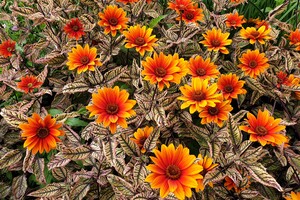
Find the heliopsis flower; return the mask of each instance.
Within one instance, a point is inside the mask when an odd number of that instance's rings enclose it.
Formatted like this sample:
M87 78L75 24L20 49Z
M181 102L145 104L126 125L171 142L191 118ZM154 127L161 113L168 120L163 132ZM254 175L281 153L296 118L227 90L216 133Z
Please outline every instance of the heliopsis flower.
M244 183L240 183L244 185L240 186L236 185L232 179L230 177L226 176L225 179L225 181L224 186L225 186L227 190L231 190L234 189L236 193L240 193L241 191L246 190L249 186L250 188L250 178L248 175L246 179L245 178L245 183L243 184Z
M22 90L26 93L30 92L31 94L35 88L39 88L42 84L42 82L39 82L35 76L30 75L26 75L26 76L21 78L21 81L17 83L17 87Z
M185 85L181 87L180 86L180 90L183 95L183 96L178 97L179 100L186 101L181 105L181 109L185 109L185 108L189 107L189 111L192 115L195 111L201 112L205 106L208 106L215 107L217 103L222 102L217 98L220 98L221 94L217 94L217 87L216 83L213 84L209 86L208 83L208 79L203 80L198 77L194 78L192 78L192 82L191 86L189 85Z
M104 127L109 127L111 132L115 134L117 126L118 125L122 126L123 128L127 128L127 123L125 119L136 114L132 109L136 103L136 100L128 100L129 94L126 90L120 90L118 86L113 87L115 88L106 88L98 89L98 93L92 93L92 105L86 106L87 109L91 112L90 117L95 115L97 116L96 123L103 123Z
M7 41L3 41L0 45L0 55L6 58L12 56L12 54L15 50L15 46L16 42L11 40L5 40Z
M243 54L241 58L239 58L240 62L242 63L237 66L240 68L244 71L246 75L248 75L252 78L256 78L259 74L263 73L269 66L268 62L268 58L266 58L264 53L259 53L259 50L247 50L247 52Z
M277 87L279 88L282 86L280 85L292 86L293 84L293 83L297 82L297 81L293 74L291 74L289 75L282 71L280 71L276 74L277 76Z
M184 60L184 58L179 58L178 52L177 54L176 52L173 56L173 60L178 60L178 64L177 65L180 69L180 71L173 74L173 81L171 81L177 84L180 84L182 77L183 77L188 73L188 69L189 63L188 61Z
M148 81L152 84L158 84L159 91L163 90L165 84L169 89L170 85L170 82L180 83L181 77L176 75L181 72L181 68L179 67L178 66L179 60L174 58L172 55L164 55L161 51L159 55L158 56L155 52L153 58L149 57L146 58L146 61L142 61L142 65L144 68L143 72L142 70L142 75L145 75L144 79Z
M197 188L197 179L203 179L202 175L199 174L203 169L203 167L199 165L194 163L197 158L193 155L189 155L189 148L184 148L181 144L175 149L174 144L168 145L170 146L162 145L161 151L155 149L153 150L155 157L150 157L154 164L149 164L146 168L152 172L146 177L145 181L150 183L151 187L155 189L160 189L160 197L164 198L171 192L179 199L185 199L185 197L191 197L192 193L191 188Z
M198 156L199 161L198 162L199 165L203 167L203 172L202 170L200 174L204 177L202 178L204 178L206 174L214 169L219 165L217 164L213 164L213 159L209 157L205 156L204 159L200 153ZM196 189L196 192L199 192L199 190L203 191L205 186L204 187L203 180L204 179L198 179L197 181L198 185ZM209 182L208 185L212 187L213 187L213 183L211 182Z
M227 17L227 18L225 22L227 27L233 27L234 29L238 27L242 27L242 24L246 22L245 21L243 18L245 17L243 15L239 15L238 12L234 12L236 13L231 13L225 16Z
M204 36L205 40L199 42L202 44L207 47L209 51L219 51L224 54L228 54L229 52L227 48L224 46L230 45L232 42L232 40L228 38L230 34L231 33L222 33L221 29L218 29L214 28L211 30L209 30L205 33L207 34L201 34Z
M124 4L131 3L135 3L139 1L137 0L117 0L117 1L122 3Z
M144 143L153 131L153 127L149 127L147 126L143 129L138 128L136 132L134 134L134 138L130 138L132 141L136 143L141 150L142 153L145 153L146 151L147 150L143 147Z
M295 45L296 49L294 50L300 51L300 29L296 29L296 30L290 33L289 37L290 43L288 44L292 45Z
M202 120L201 119L201 124L207 124L212 122L216 123L219 127L222 127L224 122L224 121L228 119L228 115L233 109L231 105L229 100L225 100L215 104L217 105L213 107L209 106L204 107L199 116ZM222 99L222 97L219 98Z
M38 114L34 113L33 112L32 118L27 119L28 123L23 123L18 126L22 130L21 137L25 139L24 147L26 147L30 150L32 150L32 153L35 154L39 151L39 153L43 153L45 151L48 153L51 149L55 149L56 147L56 142L60 142L61 140L57 137L64 135L64 132L60 129L63 125L59 123L56 123L56 119L52 118L48 114L43 120Z
M284 197L286 200L299 200L300 198L300 192L296 192L296 193L292 191L290 196Z
M210 58L205 59L205 60L200 56L199 55L194 58L192 56L189 60L189 74L190 74L194 77L198 77L202 79L217 78L220 73L218 70L216 65L212 62L210 62Z
M195 7L194 8L186 10L182 13L182 20L186 22L187 23L197 23L197 21L202 21L203 17L204 17L203 12L203 10L201 8ZM177 20L180 20L180 17L178 17Z
M243 88L245 81L239 80L238 76L234 74L231 73L226 75L224 74L222 74L218 80L217 85L219 90L221 90L223 95L223 98L227 100L236 99L237 99L239 94L246 94L247 91L244 89Z
M88 70L93 71L94 71L96 66L101 66L102 64L99 60L99 58L96 58L97 54L97 49L94 47L92 48L91 49L87 43L84 48L80 45L78 44L77 43L76 48L72 48L72 52L68 53L68 61L66 64L69 68L69 70L72 70L77 69L77 73L79 74Z
M84 35L85 35L85 34L84 30L83 25L79 19L77 18L72 18L70 22L65 25L64 30L66 34L67 34L69 38L75 38L77 40Z
M266 20L261 20L258 18L255 23L257 25L254 27L259 28L262 26L266 26L265 27L266 30L270 28L270 26L269 22L265 21Z
M271 29L266 29L266 26L261 26L258 30L254 27L247 27L246 29L242 28L242 30L240 32L241 37L244 39L249 40L250 44L254 44L257 40L260 44L265 44L265 41L263 40L268 40L272 38L269 35Z
M254 142L257 141L263 146L264 146L269 142L279 145L286 142L287 140L285 136L279 133L280 131L285 130L285 126L281 125L279 125L281 120L282 119L274 119L274 118L270 116L269 112L267 110L263 111L259 110L258 113L257 118L252 114L251 113L247 113L247 121L249 125L247 126L240 126L239 128L244 131L249 133L250 135L250 141Z
M127 19L126 14L126 13L122 8L118 8L118 7L114 5L110 5L106 7L106 8L103 12L98 14L101 20L98 23L99 26L103 26L105 29L104 28L104 33L107 34L111 33L113 37L114 36L115 36L118 30L121 32L125 29L127 28L128 17Z
M158 45L155 42L158 40L155 35L151 35L152 31L151 27L147 29L146 26L141 27L140 25L135 25L137 26L131 26L128 31L124 31L123 33L126 38L125 40L126 44L125 47L128 48L135 48L137 52L138 52L143 56L146 50L147 51L153 51L153 47Z
M194 2L193 2L190 0L176 0L172 2L169 2L168 4L170 9L174 10L178 13L180 14L187 10L191 10L194 6Z

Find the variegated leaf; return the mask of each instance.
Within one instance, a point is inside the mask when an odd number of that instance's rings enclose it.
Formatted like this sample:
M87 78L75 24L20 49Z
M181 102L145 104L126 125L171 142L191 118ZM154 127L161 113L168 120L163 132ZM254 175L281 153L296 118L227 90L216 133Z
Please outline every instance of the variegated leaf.
M92 151L89 147L85 146L78 146L80 147L72 148L67 148L63 149L62 153L64 157L72 160L82 160L87 158L91 155Z
M118 138L118 140L125 153L130 156L134 156L132 157L139 156L140 154L140 150L136 143L135 143L129 139L129 137L125 134L120 134Z
M70 192L70 199L75 200L82 200L86 195L90 189L90 180L88 179L82 179L75 184Z
M67 185L64 183L52 183L45 186L45 187L38 190L30 193L28 196L37 197L52 197L61 196L67 192Z
M157 145L158 140L160 136L160 130L159 128L155 128L153 131L145 141L143 147L146 151L147 152L151 152Z
M127 198L130 198L135 195L134 194L133 186L129 183L127 182L123 179L117 176L110 174L107 177L108 180L112 186L115 192L116 193Z
M8 152L1 157L0 160L0 169L4 169L2 168L8 167L16 163L22 159L22 151L17 149L16 150L12 150Z
M12 192L14 199L19 200L19 199L23 199L24 196L27 189L27 180L25 174L24 175L18 176L14 178L13 179L12 188Z

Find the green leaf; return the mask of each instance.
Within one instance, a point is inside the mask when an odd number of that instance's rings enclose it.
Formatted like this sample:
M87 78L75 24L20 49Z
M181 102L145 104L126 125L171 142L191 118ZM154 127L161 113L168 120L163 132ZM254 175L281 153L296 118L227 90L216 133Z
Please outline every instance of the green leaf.
M149 28L153 28L163 19L167 16L169 15L161 15L153 19L149 22Z
M80 127L84 127L88 125L88 122L82 120L78 118L68 118L65 122L65 124L67 124L71 126Z
M48 113L53 117L56 115L61 114L64 112L60 109L56 109L52 108L48 110Z

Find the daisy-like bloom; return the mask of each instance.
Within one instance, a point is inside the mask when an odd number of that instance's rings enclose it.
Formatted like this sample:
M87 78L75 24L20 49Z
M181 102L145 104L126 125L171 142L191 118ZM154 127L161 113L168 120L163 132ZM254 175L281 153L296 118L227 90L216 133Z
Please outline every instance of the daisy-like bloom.
M183 59L184 58L179 58L178 52L177 54L176 52L173 56L173 60L178 60L178 64L177 65L180 69L180 71L176 73L173 74L173 81L171 81L177 84L180 84L182 77L187 76L185 75L189 72L188 71L189 62Z
M102 64L99 60L99 58L96 58L97 54L97 49L94 47L92 48L91 49L87 43L84 48L80 45L78 44L77 43L76 48L72 48L72 52L68 53L68 61L66 64L69 68L69 70L72 70L77 69L77 73L79 74L88 70L93 71L94 71L96 66L101 66Z
M297 81L293 74L291 74L289 75L282 71L280 71L276 74L277 76L277 86L279 89L281 85L292 86L294 82L295 83Z
M217 105L213 107L209 106L204 107L202 112L199 115L199 116L202 120L201 119L201 124L207 124L212 122L216 123L219 127L222 127L224 122L225 121L229 118L228 117L229 112L233 110L232 105L231 107L230 102L229 100L225 100L215 104ZM219 98L222 99L222 97Z
M208 58L204 60L201 56L197 55L195 58L191 57L189 60L189 74L190 74L194 77L198 77L202 79L204 79L217 78L220 73L218 70L216 65L212 62L210 62L210 58Z
M35 88L39 88L42 84L42 82L39 82L35 76L30 75L26 75L26 76L21 78L21 81L17 83L17 87L22 90L26 93L30 92L31 94Z
M179 199L183 200L186 197L191 197L192 193L191 188L197 188L197 179L203 179L202 175L199 174L203 169L203 167L199 165L194 163L197 158L193 155L189 155L189 148L184 148L181 144L175 149L174 144L168 145L170 146L162 145L161 151L155 149L153 150L155 157L150 157L154 164L149 164L146 168L152 172L146 177L145 181L150 183L151 187L155 189L160 189L160 197L165 198L171 191Z
M266 30L270 28L270 26L269 22L266 22L268 21L258 19L256 22L256 26L254 27L259 28L262 26L265 26Z
M203 14L203 10L201 8L195 7L193 9L189 9L184 11L182 14L182 20L186 23L197 23L197 21L202 21L204 16ZM178 17L177 20L180 20L180 17Z
M265 41L263 40L268 40L272 38L269 35L271 29L266 29L266 26L261 26L258 30L254 27L247 27L246 29L242 28L240 32L241 37L244 39L249 40L250 44L254 44L257 40L260 44L265 44Z
M56 119L52 118L48 114L43 120L38 114L34 113L33 112L32 118L27 119L28 123L23 123L18 126L22 130L21 137L25 139L24 147L27 147L30 151L31 149L33 154L36 154L37 152L42 153L45 151L48 153L51 149L55 149L56 147L56 143L62 141L57 137L64 135L64 132L60 129L63 125L59 123L56 123Z
M227 18L225 22L227 27L233 27L235 29L238 27L242 27L242 24L246 22L245 21L243 18L245 17L243 15L239 15L238 12L234 12L236 13L231 13L226 16Z
M296 29L296 30L290 33L289 37L290 43L288 44L292 45L295 45L296 48L295 49L296 51L300 51L300 29Z
M181 87L180 86L180 91L184 95L177 98L185 102L181 105L181 109L185 109L185 108L189 107L189 111L192 115L195 111L201 112L205 106L208 106L215 107L217 103L222 102L218 99L221 97L221 94L217 94L217 87L216 83L213 84L209 86L208 84L209 80L207 79L200 79L199 77L193 78L192 77L192 82L191 86L189 85L185 85Z
M12 54L15 50L15 46L16 42L11 40L5 40L7 41L3 41L0 45L0 55L6 58L12 56Z
M286 142L287 140L285 136L279 133L280 131L285 130L285 126L281 125L279 125L281 120L282 119L275 119L271 116L267 110L263 111L259 110L258 113L257 118L252 114L251 113L247 113L247 121L249 125L248 126L242 125L244 126L239 126L240 129L250 134L250 141L254 142L257 141L263 146L264 146L269 142L279 145Z
M103 123L104 127L108 127L109 126L111 133L115 133L118 125L124 128L127 128L127 123L125 119L136 114L132 109L136 103L136 100L128 100L129 94L126 90L121 90L117 85L113 88L106 88L98 89L98 93L92 93L92 105L86 106L87 110L91 111L90 117L95 115L97 116L96 123Z
M235 74L229 73L231 74L222 74L218 80L217 85L219 90L221 90L223 95L223 98L227 100L237 99L239 94L246 94L247 92L243 87L245 83L245 81L239 80L239 77Z
M179 14L183 13L184 11L193 9L194 5L194 4L195 3L190 0L176 0L172 2L169 2L168 4L170 9L174 10Z
M209 51L219 51L224 54L229 54L229 52L227 48L224 46L230 45L232 42L232 40L228 38L230 34L231 33L222 33L221 29L218 29L214 28L211 30L209 30L205 33L207 34L201 34L204 36L205 40L199 42L202 44L207 47Z
M291 196L283 197L287 200L299 200L300 198L300 192L296 192L296 193L292 191L290 195Z
M75 38L77 40L84 35L85 35L85 34L84 30L83 25L79 19L77 18L72 18L70 22L65 25L64 30L66 34L67 34L69 38Z
M203 176L204 179L206 173L210 172L218 166L218 164L213 164L213 159L209 157L205 156L204 159L200 153L198 156L199 161L198 162L199 165L203 167L203 172L202 170L200 174ZM196 192L203 191L205 187L203 183L203 179L198 179L197 181L198 185L196 189ZM211 182L210 182L207 184L211 187L213 187L213 183Z
M182 71L180 67L178 67L179 59L173 59L175 58L171 55L164 55L161 51L159 55L158 56L155 52L153 58L149 57L146 58L146 61L142 61L142 65L144 68L143 72L142 70L142 75L145 75L144 79L148 81L152 84L158 84L158 88L161 92L166 84L167 88L171 87L170 86L170 82L179 83L180 83L181 77L177 75Z
M225 186L227 190L231 190L234 189L236 193L240 193L241 191L246 190L249 186L250 188L250 177L247 177L248 180L247 181L244 186L239 186L234 183L234 182L230 177L226 176L225 179L225 181L224 186Z
M142 153L145 153L146 151L147 150L143 147L144 143L146 140L150 135L153 131L153 127L149 127L147 126L143 129L138 128L136 132L134 134L134 138L130 138L132 141L136 143L141 150Z
M243 54L241 58L239 58L240 62L242 63L237 66L240 68L244 71L246 75L248 75L252 78L256 78L259 74L263 73L269 66L268 62L268 58L266 58L264 53L259 53L259 50L247 50L247 52Z
M137 0L117 0L117 1L122 3L124 4L131 3L135 3L139 1Z
M106 8L103 12L98 14L101 20L98 23L99 26L103 26L105 29L104 28L104 33L107 34L111 33L113 37L114 36L115 36L118 30L121 32L125 29L127 28L128 18L126 17L126 13L122 8L118 8L118 7L114 5L110 5L106 7Z
M135 48L137 52L138 52L143 56L145 53L145 51L150 51L150 52L154 50L153 47L158 45L155 42L158 40L155 35L151 35L153 29L149 28L147 30L146 26L141 27L140 25L135 25L137 26L131 26L128 31L124 31L123 33L126 38L125 40L126 44L125 47L128 48Z

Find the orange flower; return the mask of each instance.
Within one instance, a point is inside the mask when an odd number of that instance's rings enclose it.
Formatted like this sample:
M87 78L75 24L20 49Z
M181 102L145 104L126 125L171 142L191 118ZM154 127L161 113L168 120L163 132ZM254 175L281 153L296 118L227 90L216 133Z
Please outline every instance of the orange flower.
M98 89L98 93L92 93L92 105L86 106L87 109L91 112L90 117L95 115L97 116L96 123L103 123L104 127L109 127L111 132L115 134L117 126L118 125L122 126L123 128L127 128L127 123L125 119L136 114L132 109L136 103L136 100L128 100L129 94L126 90L121 90L117 85L113 88L106 88Z
M252 114L251 113L247 113L248 122L249 126L240 126L239 128L244 131L249 133L250 135L250 141L254 142L257 141L263 146L264 146L269 142L279 145L286 142L287 140L285 136L279 133L281 131L285 129L285 126L279 124L281 120L279 119L274 119L274 118L270 116L269 112L267 110L263 111L259 110L258 113L257 118Z
M202 57L198 55L194 58L191 57L189 60L190 65L189 66L189 74L190 74L194 77L198 77L202 79L217 78L217 77L220 73L218 70L216 64L215 66L213 62L210 62L210 58L207 58L205 61Z
M190 0L176 0L172 2L169 2L168 4L170 9L174 10L178 13L180 14L187 10L189 10L193 9L194 5L194 4L195 3Z
M137 26L131 26L128 31L124 31L123 33L126 38L125 40L126 44L125 47L128 48L135 48L137 52L138 52L143 56L146 50L147 51L152 51L154 50L153 47L158 45L155 43L158 39L153 34L151 37L152 29L150 28L147 29L146 26L141 27L140 25L135 25Z
M217 105L215 104L221 102L218 98L222 95L216 93L217 89L217 87L216 83L215 83L210 86L208 84L208 79L203 80L197 77L196 78L192 78L192 84L191 86L187 85L180 87L180 91L184 95L177 98L180 100L186 101L181 105L181 109L185 109L185 108L189 107L189 111L192 115L195 111L201 112L205 106L209 106L214 107Z
M231 3L237 5L245 3L247 0L230 0Z
M201 124L207 124L212 122L216 123L219 127L222 127L224 122L224 121L228 119L228 115L233 109L231 105L229 100L224 100L226 101L221 101L220 103L216 103L216 106L214 107L208 106L204 107L202 112L199 115L199 116L202 120L201 119ZM222 99L222 98L223 97L219 98Z
M68 53L68 61L66 64L69 68L69 70L72 70L77 69L77 73L79 74L88 70L93 71L95 70L95 66L101 66L102 64L96 56L97 56L97 49L94 47L92 48L91 49L87 43L84 48L80 45L79 46L77 43L76 48L72 48L72 52Z
M246 183L242 186L240 186L236 185L232 179L230 177L226 176L225 179L225 181L224 186L225 186L227 190L231 190L234 189L236 193L240 193L241 191L246 190L249 186L250 188L250 178L248 175L247 178Z
M236 13L231 13L227 15L226 14L227 20L225 22L227 27L233 27L234 29L238 27L242 27L242 24L245 23L244 16L242 15L239 16L238 12L234 12Z
M171 191L179 199L185 199L185 197L191 197L192 193L191 188L197 188L197 179L203 179L202 175L199 173L204 169L199 165L194 163L197 158L193 155L189 155L189 148L184 148L181 144L175 149L174 144L168 145L170 146L162 145L161 151L155 149L153 150L155 157L150 157L154 164L149 164L146 168L152 172L146 177L145 181L150 183L151 187L155 189L160 189L160 197L165 198Z
M290 43L288 44L293 45L297 46L296 47L295 51L296 49L296 51L300 51L300 29L296 29L296 30L290 33L289 37Z
M200 153L198 156L199 161L198 162L199 165L203 167L203 172L202 170L200 174L203 176L204 179L206 173L210 172L211 171L219 165L217 164L213 164L213 159L209 157L205 156L204 159ZM199 190L203 191L204 189L203 179L198 179L197 181L198 185L196 189L196 192L199 192ZM209 186L213 187L213 183L212 182L208 182Z
M270 27L270 25L267 21L263 20L257 19L256 23L255 21L256 25L255 27L258 28L262 27L260 26L265 26L265 28L267 31Z
M43 120L38 114L34 113L33 112L32 118L28 118L28 123L23 123L18 126L22 130L21 137L26 139L25 140L24 147L26 147L30 150L32 150L32 153L35 154L39 151L39 153L43 153L45 151L48 153L51 149L55 149L56 147L56 142L60 142L61 140L57 137L65 134L62 130L58 130L61 128L62 124L58 123L56 123L56 119L52 118L48 114Z
M142 65L144 68L143 72L142 70L142 75L145 75L144 79L148 81L152 84L158 84L159 91L163 90L165 84L166 85L168 89L170 86L170 82L173 82L179 84L182 76L181 75L182 69L178 66L179 62L178 55L176 54L173 56L169 54L168 56L164 55L161 51L159 55L158 56L155 52L153 58L149 57L146 58L146 61L142 61Z
M204 17L203 12L203 10L201 8L195 7L194 8L185 10L182 14L182 20L186 22L187 23L197 23L197 21L202 21L203 17ZM177 20L180 20L180 17L178 17Z
M292 191L290 196L284 197L286 200L299 200L300 198L300 192L296 192L296 193Z
M240 34L242 38L247 40L249 39L250 44L254 44L257 40L260 44L265 44L265 41L263 40L268 40L272 38L269 35L271 29L266 29L266 26L261 26L258 30L254 27L247 27L246 29L242 28L242 31L241 29Z
M72 18L70 22L65 25L64 30L66 34L67 34L69 38L75 38L77 40L84 35L85 35L85 34L84 30L83 25L79 19L77 18Z
M137 0L117 0L117 1L122 3L124 4L131 3L135 3L139 1Z
M142 153L145 153L146 151L147 150L143 147L144 143L153 131L153 127L149 127L147 126L143 129L138 128L136 132L134 134L134 138L130 138L132 141L136 143L141 150Z
M279 87L280 89L281 85L292 86L293 84L293 83L297 82L297 79L293 76L295 75L291 74L288 76L285 72L281 71L280 70L277 74L277 79L278 77L277 84L278 89Z
M12 56L12 54L15 50L15 46L16 42L11 40L5 40L7 41L3 41L0 45L0 55L6 58Z
M26 77L22 77L20 82L18 82L17 87L22 90L26 93L30 92L31 94L35 88L39 88L42 84L42 82L39 82L35 76L29 75L24 76Z
M219 90L221 90L223 95L224 99L229 100L233 99L237 99L239 94L246 94L247 91L244 89L243 88L245 81L239 81L239 79L237 75L231 73L226 75L222 74L221 76L218 80L217 85Z
M214 28L211 30L209 30L205 33L207 34L201 34L204 36L205 40L199 42L202 44L207 47L209 51L219 51L224 54L228 54L229 52L227 48L224 46L230 45L232 42L232 40L228 38L230 34L231 33L222 33L221 29L218 29Z
M244 71L246 75L248 75L253 78L255 78L260 74L264 72L269 66L268 62L268 58L266 58L264 53L259 53L259 50L250 51L252 50L247 50L247 52L243 54L241 58L239 58L240 62L242 63L237 66L240 68Z
M98 23L99 26L103 26L105 28L104 31L105 34L109 34L111 31L112 36L115 36L118 30L121 32L125 29L127 28L128 18L126 17L126 13L122 8L118 8L118 7L114 5L110 5L106 7L106 8L103 12L98 14L101 19Z

